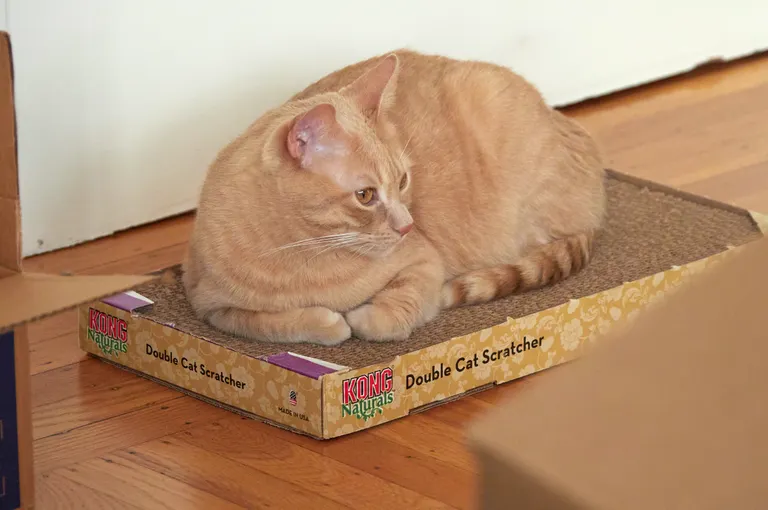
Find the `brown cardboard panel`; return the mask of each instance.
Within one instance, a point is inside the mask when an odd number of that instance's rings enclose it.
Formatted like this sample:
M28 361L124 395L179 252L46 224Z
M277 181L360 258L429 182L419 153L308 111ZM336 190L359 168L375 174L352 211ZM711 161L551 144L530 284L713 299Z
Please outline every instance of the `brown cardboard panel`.
M17 424L19 451L19 468L20 478L21 508L32 508L34 496L33 453L31 394L29 343L26 324L14 330L14 343L16 378L16 394L18 422Z
M153 277L120 275L98 276L83 276L71 277L42 274L26 273L16 275L0 280L0 327L8 327L32 320L121 291L151 280Z
M5 267L1 266L0 267L0 279L15 275L17 272Z
M21 271L20 249L19 206L18 200L9 198L0 197L0 277L5 273L17 273ZM0 175L2 172L2 168L0 168Z
M0 197L11 198L18 198L18 190L17 161L16 147L15 118L12 63L8 34L0 31Z
M698 277L659 306L649 309L631 328L601 343L592 353L529 384L521 392L472 427L470 439L490 468L503 472L510 484L486 483L488 508L502 508L499 502L513 503L525 491L524 501L548 503L545 508L624 509L677 509L764 508L768 499L768 435L768 409L766 405L768 344L765 332L765 307L768 302L768 239L760 239L712 271ZM540 503L525 508L544 508Z
M480 457L479 494L479 503L478 508L482 510L589 510L584 507L556 492L548 489L529 473L520 471L511 476L508 466L500 459L484 451Z
M762 213L751 211L751 216L762 232L768 234L768 215Z
M20 271L20 236L17 164L14 103L13 98L13 87L12 64L8 34L0 31L0 267L15 272ZM0 276L8 272L0 270Z

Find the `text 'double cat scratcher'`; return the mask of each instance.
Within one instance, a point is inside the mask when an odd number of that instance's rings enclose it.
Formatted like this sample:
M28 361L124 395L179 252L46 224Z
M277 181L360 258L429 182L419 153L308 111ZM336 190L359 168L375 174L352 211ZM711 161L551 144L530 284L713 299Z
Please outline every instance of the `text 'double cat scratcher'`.
M597 237L593 259L586 269L558 285L486 304L447 311L403 342L369 343L353 339L337 347L259 343L224 335L197 319L188 304L175 267L176 281L156 280L119 295L80 308L80 345L84 350L107 361L226 409L321 439L336 437L400 418L418 410L459 398L469 393L535 373L581 356L613 325L628 322L650 303L655 303L694 274L728 255L730 250L761 237L766 224L764 216L610 171L606 177L609 203L606 229Z

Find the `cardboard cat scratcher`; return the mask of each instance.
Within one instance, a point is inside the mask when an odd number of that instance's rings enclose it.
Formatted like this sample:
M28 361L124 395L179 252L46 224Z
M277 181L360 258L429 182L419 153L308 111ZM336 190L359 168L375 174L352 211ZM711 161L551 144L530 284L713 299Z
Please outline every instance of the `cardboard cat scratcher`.
M610 171L607 176L609 206L606 228L597 238L594 258L584 271L557 285L486 304L448 311L403 342L369 343L353 339L337 347L259 343L225 335L197 319L185 298L178 267L174 268L175 278L154 281L80 309L80 337L82 349L109 362L229 410L320 439L328 439L366 429L578 358L613 325L626 323L651 303L663 301L663 297L690 277L760 237L767 224L764 216Z

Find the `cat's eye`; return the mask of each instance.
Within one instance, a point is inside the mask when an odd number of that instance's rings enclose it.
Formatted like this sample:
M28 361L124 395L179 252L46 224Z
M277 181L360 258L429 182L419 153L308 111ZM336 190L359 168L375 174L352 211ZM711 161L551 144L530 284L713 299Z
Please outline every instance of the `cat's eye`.
M400 182L400 190L404 190L407 187L409 178L408 173L404 174Z
M355 193L358 200L362 205L371 205L376 197L376 192L374 188L364 188L366 189L359 190Z

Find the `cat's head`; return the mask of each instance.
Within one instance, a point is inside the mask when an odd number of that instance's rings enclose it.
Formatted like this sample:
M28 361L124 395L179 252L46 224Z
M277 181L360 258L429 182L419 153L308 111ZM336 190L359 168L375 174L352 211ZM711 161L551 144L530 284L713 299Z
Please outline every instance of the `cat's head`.
M407 157L386 119L388 110L393 104L399 63L396 55L389 55L347 87L336 93L321 95L304 103L301 110L278 130L274 141L280 161L277 176L280 182L281 196L289 200L313 237L336 236L340 249L350 249L376 256L386 254L404 238L413 227L413 220L409 211L412 183Z

